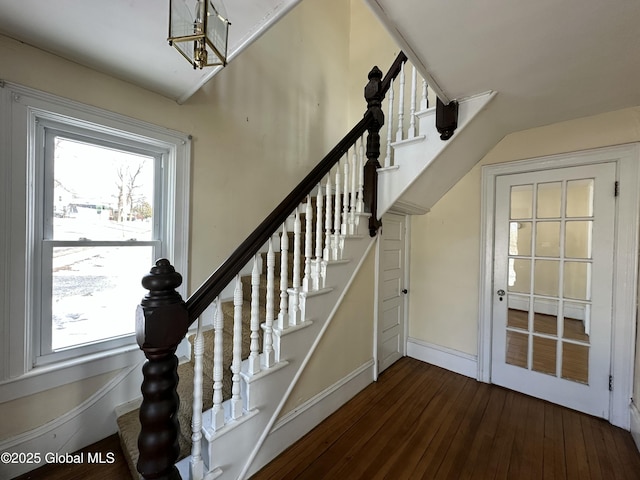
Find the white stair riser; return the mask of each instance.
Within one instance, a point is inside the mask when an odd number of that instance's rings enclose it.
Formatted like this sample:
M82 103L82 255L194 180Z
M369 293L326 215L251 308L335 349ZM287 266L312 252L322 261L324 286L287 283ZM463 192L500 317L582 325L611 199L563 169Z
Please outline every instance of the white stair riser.
M373 241L368 235L363 235L358 238L345 241L344 257L354 260L328 263L332 287L321 294L312 294L302 301L307 318L311 317L312 321L305 325L291 328L292 332L286 332L282 335L273 335L277 358L288 363L287 368L274 368L260 373L257 378L243 378L241 382L246 410L260 412L246 421L239 421L236 425L232 422L216 433L203 429L203 458L210 469L220 468L222 472L221 479L236 479L245 467L249 468L247 460L257 453L256 440L267 436L268 430L275 421L290 392L293 388L304 366L310 357L358 269ZM366 230L366 222L361 222L361 230ZM205 427L208 414L204 415ZM188 458L180 463L188 462Z

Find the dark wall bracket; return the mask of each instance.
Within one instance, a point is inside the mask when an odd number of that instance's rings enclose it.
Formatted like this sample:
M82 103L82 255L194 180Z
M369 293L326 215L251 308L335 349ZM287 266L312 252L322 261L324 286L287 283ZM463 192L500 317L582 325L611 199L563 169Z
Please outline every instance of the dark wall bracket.
M455 100L446 105L438 98L436 108L436 127L440 135L441 140L447 140L452 137L458 125L458 104Z

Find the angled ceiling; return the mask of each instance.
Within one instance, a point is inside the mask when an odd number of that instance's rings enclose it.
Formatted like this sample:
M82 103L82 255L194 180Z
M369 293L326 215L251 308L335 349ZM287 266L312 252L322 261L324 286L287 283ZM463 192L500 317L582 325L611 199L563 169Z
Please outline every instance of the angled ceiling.
M503 133L619 109L640 104L640 3L636 0L617 0L613 2L598 0L540 0L524 2L509 0L486 0L478 3L460 0L365 0L415 63L425 72L448 98L456 99L491 90L499 92L491 108L500 111L494 118L495 122L502 123Z
M71 60L138 85L182 103L212 77L221 67L194 70L175 49L169 47L167 41L169 0L0 0L0 33ZM301 0L226 0L225 5L231 24L229 35L229 60L231 60Z

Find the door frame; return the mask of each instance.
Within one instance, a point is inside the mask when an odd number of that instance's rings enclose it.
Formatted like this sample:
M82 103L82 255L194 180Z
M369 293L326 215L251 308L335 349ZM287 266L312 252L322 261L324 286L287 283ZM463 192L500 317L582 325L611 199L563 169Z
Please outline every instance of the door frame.
M403 217L405 226L404 237L403 287L408 290L409 293L403 296L403 316L402 321L403 329L401 349L402 356L407 356L408 326L408 318L410 286L409 284L410 278L409 273L410 259L411 215L391 209L386 213L382 217L384 229L384 216L390 214ZM374 381L377 380L379 373L379 332L380 312L382 312L382 297L381 293L382 283L381 279L382 269L382 234L379 234L376 240L374 295L375 309L373 344L374 358L375 363L374 368Z
M497 176L609 162L616 162L616 176L620 193L616 202L614 240L614 263L611 353L611 374L613 378L613 389L610 394L609 422L626 430L630 428L630 399L632 395L636 328L636 308L638 253L638 231L640 208L640 143L629 144L567 153L492 165L482 166L481 234L478 342L478 381L491 383L491 356L493 287L495 192Z

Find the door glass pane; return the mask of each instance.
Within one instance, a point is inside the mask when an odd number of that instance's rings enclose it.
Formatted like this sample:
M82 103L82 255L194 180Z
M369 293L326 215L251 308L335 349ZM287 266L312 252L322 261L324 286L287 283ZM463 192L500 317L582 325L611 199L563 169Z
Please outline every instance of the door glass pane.
M581 345L563 342L562 378L575 381L581 383L588 384L589 364L589 346Z
M531 260L527 259L517 259L509 258L509 269L508 290L509 292L530 293L531 285Z
M572 180L567 182L566 216L569 217L589 217L593 216L593 203L594 179L582 179L580 180Z
M121 247L53 247L52 304L52 349L56 350L133 333L135 329L134 318L136 307L146 293L141 284L139 272L148 271L153 262L153 247L149 246Z
M56 137L54 155L53 222L53 239L58 240L126 241L131 240L153 240L153 215L154 158L60 137Z
M519 295L508 295L507 299L508 303L507 318L507 326L511 328L516 328L524 330L528 330L529 298Z
M535 255L537 256L552 257L560 257L560 222L538 222L536 225L536 242Z
M557 335L557 321L558 301L556 300L534 298L534 332L538 333L542 333L550 335Z
M565 262L564 269L564 297L581 300L590 300L591 266L591 264L587 262Z
M533 338L533 351L532 370L553 375L556 374L556 341L557 340L535 336Z
M590 313L591 309L589 304L584 304L568 302L565 302L564 307L564 330L563 337L567 339L589 342L590 322Z
M528 219L532 218L533 206L533 185L519 185L511 187L510 210L510 219Z
M535 260L534 283L534 294L538 295L551 296L557 297L559 293L559 261L551 260Z
M506 331L506 363L524 368L528 368L528 336L527 334L510 331Z
M561 204L562 182L553 182L551 183L546 183L538 184L537 191L537 218L559 218L561 211Z
M531 237L532 231L531 222L510 222L509 243L509 255L531 256Z
M593 221L567 221L565 228L565 256L571 258L579 258L590 259L592 256L592 235Z

